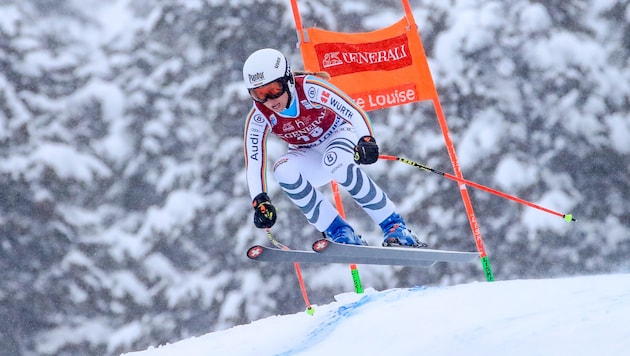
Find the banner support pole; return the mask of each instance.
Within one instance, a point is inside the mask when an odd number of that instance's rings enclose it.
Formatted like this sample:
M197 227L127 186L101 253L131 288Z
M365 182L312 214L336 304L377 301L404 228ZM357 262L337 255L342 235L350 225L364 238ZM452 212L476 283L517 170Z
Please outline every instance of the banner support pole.
M305 42L305 41L304 31L299 10L297 3L297 0L291 0L291 6L294 18L294 22L295 22L298 39L297 47L299 48L300 44Z
M486 279L489 282L494 281L494 275L486 252L478 222L474 211L466 185L460 183L458 185L462 199L473 235L478 252L479 252L482 265ZM462 179L463 179L463 175L461 171L452 141L451 142L449 131L441 105L436 93L436 97L433 99L433 103L441 130L446 144L449 157L456 177Z

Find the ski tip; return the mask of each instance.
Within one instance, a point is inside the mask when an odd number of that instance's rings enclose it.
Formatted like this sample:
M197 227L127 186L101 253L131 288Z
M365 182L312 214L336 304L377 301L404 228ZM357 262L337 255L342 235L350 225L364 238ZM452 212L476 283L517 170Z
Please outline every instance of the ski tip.
M255 245L255 246L250 247L247 252L247 257L253 260L255 260L263 253L264 249L263 247L259 245Z
M568 222L575 222L578 221L574 218L573 218L572 214L566 214L564 215L563 216L564 220Z
M329 240L325 239L321 239L316 241L315 241L312 246L312 249L316 252L320 252L327 248L329 246L330 242Z

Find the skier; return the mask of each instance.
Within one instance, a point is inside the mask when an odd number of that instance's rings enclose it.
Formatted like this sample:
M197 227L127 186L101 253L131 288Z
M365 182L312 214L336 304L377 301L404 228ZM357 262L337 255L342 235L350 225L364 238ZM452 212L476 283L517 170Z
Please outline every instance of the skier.
M317 188L334 180L348 192L351 196L382 229L384 234L384 245L396 245L418 247L427 247L406 226L405 221L397 212L394 204L381 189L358 165L377 162L379 151L368 115L348 96L323 78L328 75L324 72L314 73L292 72L288 61L282 53L274 49L266 48L254 52L246 60L243 67L244 82L254 103L246 118L244 141L247 180L254 210L254 225L259 228L271 228L277 219L276 211L267 193L266 170L266 141L270 131L288 144L289 150L278 159L273 168L273 173L281 188L318 231L325 233L326 237L337 243L363 245L367 244L341 216Z

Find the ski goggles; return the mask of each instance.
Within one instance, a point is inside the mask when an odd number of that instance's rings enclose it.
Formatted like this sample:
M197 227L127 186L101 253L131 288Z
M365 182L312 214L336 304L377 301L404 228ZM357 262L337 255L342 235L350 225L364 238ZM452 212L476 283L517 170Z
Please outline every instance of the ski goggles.
M282 79L277 79L277 80L257 88L249 89L249 93L252 99L260 103L264 103L271 99L276 99L283 95L288 89L286 82Z

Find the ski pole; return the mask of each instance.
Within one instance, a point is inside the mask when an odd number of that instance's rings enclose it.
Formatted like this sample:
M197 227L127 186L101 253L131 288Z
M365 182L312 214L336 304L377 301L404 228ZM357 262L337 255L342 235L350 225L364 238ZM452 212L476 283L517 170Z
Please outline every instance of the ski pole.
M402 157L386 155L380 155L378 158L386 160L396 160L421 169L439 175L457 182L463 184L500 196L542 211L561 217L568 222L573 222L578 221L570 214L566 214L560 213L533 203L507 194L471 181L446 173Z
M294 266L296 274L301 291L307 309L306 311L308 315L313 315L315 311L310 303L304 282L302 275L300 266L298 262L294 262ZM283 250L291 250L287 246L281 243L275 238L271 232L270 228L266 228L265 230L268 238L273 245Z

